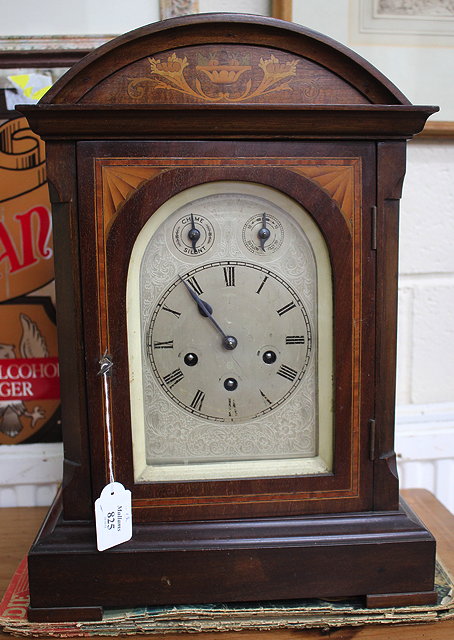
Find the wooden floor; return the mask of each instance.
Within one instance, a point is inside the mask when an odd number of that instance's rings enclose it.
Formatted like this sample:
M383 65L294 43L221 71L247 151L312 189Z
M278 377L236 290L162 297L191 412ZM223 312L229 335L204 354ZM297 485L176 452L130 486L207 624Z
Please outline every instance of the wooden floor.
M315 630L296 631L238 632L192 634L173 634L162 636L154 635L148 636L155 640L160 637L170 640L181 640L186 637L190 640L371 640L454 640L454 619L434 624L412 625L378 625L356 628L347 627L326 632ZM0 594L3 595L18 564L27 551L47 511L47 508L0 508ZM428 491L417 489L401 491L403 496L437 539L437 551L447 569L454 575L454 516ZM0 633L0 640L4 640L13 636ZM144 639L144 635L135 636L126 636L131 639Z

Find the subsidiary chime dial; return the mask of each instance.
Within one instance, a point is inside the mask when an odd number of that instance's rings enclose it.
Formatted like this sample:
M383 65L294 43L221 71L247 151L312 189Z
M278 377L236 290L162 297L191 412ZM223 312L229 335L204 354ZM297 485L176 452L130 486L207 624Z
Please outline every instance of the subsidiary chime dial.
M329 286L330 276L321 238L309 216L299 205L274 189L253 183L217 182L191 188L172 198L152 216L139 235L133 253L128 281L128 329L133 401L132 416L136 452L143 449L147 465L184 465L247 460L254 461L316 455L318 446L320 358L319 288Z

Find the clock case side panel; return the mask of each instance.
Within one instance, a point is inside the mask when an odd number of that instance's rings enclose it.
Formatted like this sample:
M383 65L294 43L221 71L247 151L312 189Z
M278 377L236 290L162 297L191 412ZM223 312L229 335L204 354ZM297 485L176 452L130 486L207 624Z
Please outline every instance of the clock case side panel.
M116 311L121 304L121 294L118 285L118 279L111 280L112 288L111 292L115 301L110 308L109 319L111 326L111 335L121 336L121 350L123 354L118 369L123 377L115 386L113 401L119 408L114 412L119 416L117 424L122 424L121 428L114 430L114 448L116 452L116 469L127 486L133 483L132 468L130 459L131 443L128 424L130 419L129 414L128 382L127 373L127 350L125 328L125 319ZM345 485L350 479L352 470L348 464L338 462L346 458L350 461L351 453L351 434L349 430L352 393L347 391L342 402L338 401L340 412L338 416L340 422L344 427L339 427L336 440L337 476ZM309 510L313 508L320 510L329 509L335 512L337 503L338 509L345 508L351 510L366 509L370 507L369 498L363 493L354 500L344 499L339 495L339 501L333 500L327 502L319 501L318 506L314 503L314 495L305 509ZM97 430L96 434L91 435L96 438L92 448L102 455L96 459L103 460L104 446L101 440L101 430L95 426L102 423L102 412L100 404L100 388L96 389L90 384L90 393L93 394L90 404L92 408L91 415L92 423ZM346 277L341 273L345 268L345 255L349 254L340 245L342 235L336 234L336 239L338 255L336 271L339 287L337 299L340 306L343 300L351 298L350 284L346 284L350 276ZM351 383L351 355L337 360L345 364L338 366L337 376L339 388L348 388ZM230 169L230 178L248 181L261 181L256 169L252 168L245 171ZM127 265L128 255L123 256L125 241L124 235L120 234L117 238L117 245L111 254L115 256L116 266L120 260L124 260L124 270ZM338 344L338 349L345 349L344 354L351 353L351 330L339 333L344 337ZM321 483L333 483L333 477L304 478L304 484L315 489ZM99 489L106 481L105 465L99 464L93 469L93 473L98 475L94 482L99 484ZM299 177L294 174L278 169L274 169L270 172L275 175L280 171L286 174L286 182L297 190ZM186 505L180 508L180 520L194 515L194 506L188 498ZM87 339L90 339L93 350L96 320L90 317L91 326L87 328ZM221 504L213 504L213 513L218 514L207 517L225 517L225 507ZM226 168L220 168L210 174L213 179L226 179ZM288 491L288 482L284 479L273 479L282 492ZM325 204L329 200L329 207L328 218L336 206L319 188L318 191L321 198L325 197ZM97 365L95 356L90 359L92 369L91 373L94 379ZM369 464L364 455L362 461L364 478L367 474L366 468ZM161 484L160 491L165 493L170 491L170 485ZM160 514L153 517L171 517L165 508ZM154 191L159 194L163 192L155 181ZM268 515L272 515L279 503L275 501L272 511L268 511ZM87 225L83 225L84 233L91 234ZM224 486L224 491L232 491L227 482ZM94 353L104 346L97 343ZM248 506L249 513L253 515L255 511ZM290 508L284 504L280 508L284 510ZM207 169L203 169L204 179L205 181ZM275 182L274 187L279 188L279 181ZM88 289L90 283L86 282L84 289ZM138 490L145 497L144 490L139 488ZM305 179L301 178L300 184L305 184ZM88 245L85 245L84 256L87 252ZM94 384L100 386L98 377ZM258 513L263 515L263 505ZM298 509L304 508L301 501ZM291 190L287 189L287 193L292 196ZM133 198L139 196L132 196L130 202L133 203ZM312 208L318 205L314 201ZM346 290L342 291L343 286L347 286ZM294 509L294 504L287 503ZM144 514L145 510L141 510L140 514ZM94 279L93 272L90 277ZM196 182L201 180L197 177ZM334 236L333 232L331 242Z
M374 439L371 456L374 461L374 508L378 510L396 509L399 502L399 481L394 447L396 374L398 277L399 223L399 207L406 167L406 142L377 142L377 201L376 224L377 270L377 293L376 310L377 316L376 397Z
M63 441L64 447L63 480L63 509L65 520L92 520L92 501L90 459L86 404L85 363L85 343L83 330L82 299L80 265L76 144L69 142L52 142L47 144L46 157L52 212L54 244L54 257L60 381Z

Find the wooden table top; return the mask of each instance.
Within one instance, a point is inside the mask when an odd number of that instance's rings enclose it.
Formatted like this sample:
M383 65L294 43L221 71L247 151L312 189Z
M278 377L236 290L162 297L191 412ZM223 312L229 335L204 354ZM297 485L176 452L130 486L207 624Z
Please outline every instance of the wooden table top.
M356 628L346 627L325 632L318 630L282 630L261 632L257 631L189 634L168 634L164 636L152 635L148 636L140 635L126 636L132 640L141 640L145 637L156 639L160 637L170 640L181 640L186 637L190 640L295 640L299 639L311 640L454 640L454 619L437 623L410 625L373 625ZM0 593L2 596L19 563L28 550L48 508L33 507L31 508L0 508ZM419 489L401 491L404 498L437 539L437 551L447 569L454 575L454 516L428 491ZM5 640L13 636L0 633L0 640Z

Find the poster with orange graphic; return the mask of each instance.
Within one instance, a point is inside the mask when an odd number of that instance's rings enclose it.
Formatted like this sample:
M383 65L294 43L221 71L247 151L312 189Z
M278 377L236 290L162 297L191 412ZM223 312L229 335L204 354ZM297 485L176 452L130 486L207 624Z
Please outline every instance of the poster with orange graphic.
M52 222L46 175L44 143L29 128L25 118L15 118L0 125L0 444L6 444L59 439L59 386L57 340L54 308Z

